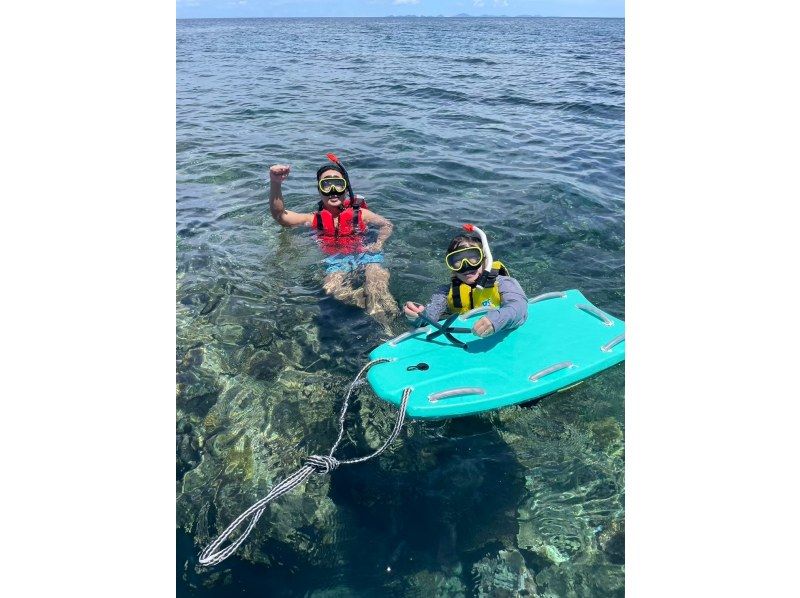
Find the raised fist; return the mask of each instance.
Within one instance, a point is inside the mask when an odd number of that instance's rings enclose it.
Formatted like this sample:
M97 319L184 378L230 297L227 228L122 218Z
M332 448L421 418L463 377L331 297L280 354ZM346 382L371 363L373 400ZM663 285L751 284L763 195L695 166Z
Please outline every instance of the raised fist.
M269 171L270 177L270 181L279 183L285 180L289 175L292 168L288 165L281 164L277 164L270 167Z

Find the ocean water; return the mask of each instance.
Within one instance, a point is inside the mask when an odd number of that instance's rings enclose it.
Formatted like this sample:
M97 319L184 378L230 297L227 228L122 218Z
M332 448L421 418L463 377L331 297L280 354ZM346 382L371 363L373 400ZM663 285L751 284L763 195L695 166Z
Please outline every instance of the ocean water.
M210 538L311 454L325 453L335 439L337 415L346 386L385 336L371 317L324 295L322 255L308 230L283 230L269 216L267 168L274 163L290 163L294 170L284 185L286 207L310 212L316 202L314 172L333 150L348 168L355 191L366 196L370 208L395 223L385 251L391 291L398 302L423 301L448 277L441 256L460 223L473 222L485 229L496 257L504 261L529 295L577 287L596 305L624 319L624 20L535 18L178 20L176 66L177 582L178 596L622 596L624 589L624 363L567 392L497 412L455 420L410 423L390 450L377 459L314 478L270 507L238 554L210 570L197 566L197 555ZM348 418L347 457L370 453L390 431L396 411L362 388ZM400 318L391 325L398 334L406 329Z

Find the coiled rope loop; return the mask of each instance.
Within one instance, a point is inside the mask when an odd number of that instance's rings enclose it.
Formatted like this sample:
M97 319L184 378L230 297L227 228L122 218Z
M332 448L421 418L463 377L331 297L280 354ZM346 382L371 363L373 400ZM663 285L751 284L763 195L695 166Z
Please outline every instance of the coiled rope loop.
M361 378L368 369L376 364L390 360L386 358L380 358L367 363L349 386L339 417L340 430L337 439L328 455L313 455L308 457L301 468L274 486L267 495L263 497L242 513L211 543L200 553L199 560L200 565L209 566L218 564L234 553L246 539L264 512L269 503L303 483L314 473L322 475L329 473L341 465L346 465L364 462L381 454L396 438L403 426L408 399L412 389L407 387L403 393L397 419L393 430L381 447L371 454L364 457L346 460L338 460L333 455L337 449L344 435L344 425L350 398L354 389L364 382ZM222 544L229 540L231 534L241 526L249 517L249 522L243 532L227 546L221 549Z

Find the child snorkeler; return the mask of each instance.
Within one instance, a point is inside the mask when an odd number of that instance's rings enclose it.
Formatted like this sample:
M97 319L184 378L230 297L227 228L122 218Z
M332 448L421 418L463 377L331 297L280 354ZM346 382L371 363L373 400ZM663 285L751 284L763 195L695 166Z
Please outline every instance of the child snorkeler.
M486 337L499 331L513 329L524 323L527 317L527 297L517 280L509 276L505 266L499 261L493 260L484 231L467 223L464 230L477 233L478 237L468 234L455 236L448 246L445 263L453 275L450 283L437 289L425 307L410 301L405 303L403 310L407 319L419 325L424 324L418 317L423 311L430 320L439 320L445 314L463 313L482 306L493 307L473 325L472 331L476 336Z

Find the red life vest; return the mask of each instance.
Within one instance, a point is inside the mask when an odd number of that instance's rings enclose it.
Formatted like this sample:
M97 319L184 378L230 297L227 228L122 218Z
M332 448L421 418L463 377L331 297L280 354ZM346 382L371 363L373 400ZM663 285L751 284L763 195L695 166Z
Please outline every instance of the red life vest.
M362 252L362 233L366 231L367 227L363 220L360 209L354 210L351 206L339 213L338 223L334 223L334 217L330 211L320 208L314 215L311 226L317 230L320 245L324 253L330 255L338 253L349 254ZM366 207L364 203L360 207ZM357 222L353 222L357 217Z

